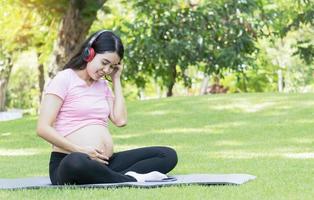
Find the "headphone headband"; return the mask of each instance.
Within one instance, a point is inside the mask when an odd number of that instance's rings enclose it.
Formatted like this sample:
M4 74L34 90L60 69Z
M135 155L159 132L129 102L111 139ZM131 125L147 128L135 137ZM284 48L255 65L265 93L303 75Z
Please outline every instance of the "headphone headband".
M103 33L106 32L112 32L108 30L101 30L99 31L90 39L88 43L87 48L90 48L95 40Z

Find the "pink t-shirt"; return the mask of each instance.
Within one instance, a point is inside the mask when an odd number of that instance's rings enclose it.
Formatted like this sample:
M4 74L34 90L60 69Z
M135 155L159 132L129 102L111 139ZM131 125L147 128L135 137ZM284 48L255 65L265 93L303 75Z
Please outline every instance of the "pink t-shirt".
M113 100L114 96L106 81L101 79L88 86L86 82L82 79L71 69L64 69L66 70L59 71L55 77L47 84L44 90L44 94L54 94L60 97L64 101L57 115L56 120L53 125L56 131L63 136L66 136L78 129L87 125L94 124L98 124L108 126L108 124L110 109L108 101Z

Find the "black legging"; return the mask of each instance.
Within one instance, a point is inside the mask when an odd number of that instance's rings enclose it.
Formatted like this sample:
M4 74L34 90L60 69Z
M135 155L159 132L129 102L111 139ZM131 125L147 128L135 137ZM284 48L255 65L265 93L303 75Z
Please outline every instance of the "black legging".
M131 182L137 182L134 177L123 174L129 171L134 171L138 173L147 173L153 171L158 171L165 174L172 170L176 165L178 161L177 155L175 150L169 147L161 146L154 146L150 147L145 147L118 152L114 153L109 159L109 164L107 165L95 160L90 159L86 153L75 152L68 154L57 152L51 152L49 167L49 173L50 179L53 185L74 184L83 184L106 183Z

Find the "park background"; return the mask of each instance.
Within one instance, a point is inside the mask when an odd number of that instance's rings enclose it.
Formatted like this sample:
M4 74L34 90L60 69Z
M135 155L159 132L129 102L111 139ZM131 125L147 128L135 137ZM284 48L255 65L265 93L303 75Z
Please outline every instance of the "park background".
M62 197L72 199L101 199L105 196L112 199L130 198L135 199L235 199L313 199L313 166L314 150L313 125L314 101L313 69L314 41L314 2L310 0L141 0L134 1L118 0L0 0L0 104L2 113L20 110L24 113L21 119L0 122L0 177L5 178L36 176L48 176L50 145L36 135L36 124L43 87L51 80L89 35L101 29L111 29L121 37L125 47L124 70L122 76L123 91L128 108L128 126L122 129L109 125L118 150L124 150L141 146L166 145L175 148L179 156L178 166L174 169L173 174L204 173L249 173L257 176L256 180L239 187L206 187L196 186L163 188L146 191L133 189L105 190L62 190L0 191L0 197L4 199L54 199Z
M0 23L2 30L0 34L0 110L11 108L25 109L32 114L37 113L43 87L63 66L75 52L88 35L101 29L114 30L122 39L125 46L124 70L122 81L125 97L132 100L141 99L160 98L172 96L191 96L225 92L230 93L257 92L269 92L298 93L313 92L313 2L309 0L221 0L208 1L202 0L122 1L106 1L102 0L90 1L79 0L75 1L29 0L2 0L0 9L1 17Z

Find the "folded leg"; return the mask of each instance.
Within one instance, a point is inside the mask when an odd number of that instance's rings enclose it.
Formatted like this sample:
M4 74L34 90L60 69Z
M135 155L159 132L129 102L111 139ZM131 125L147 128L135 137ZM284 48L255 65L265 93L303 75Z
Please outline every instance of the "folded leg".
M134 171L138 173L147 173L153 171L158 171L165 174L172 170L176 165L178 161L177 155L175 150L169 147L161 146L153 146L149 147L146 147L134 149L118 152L113 154L109 161L109 168L117 172L123 173L123 174L129 171Z
M57 180L58 184L84 184L107 183L130 182L136 182L136 179L131 176L126 175L116 172L111 169L105 164L98 162L100 161L93 160L86 154L78 152L73 152L62 159L58 168L57 173Z

